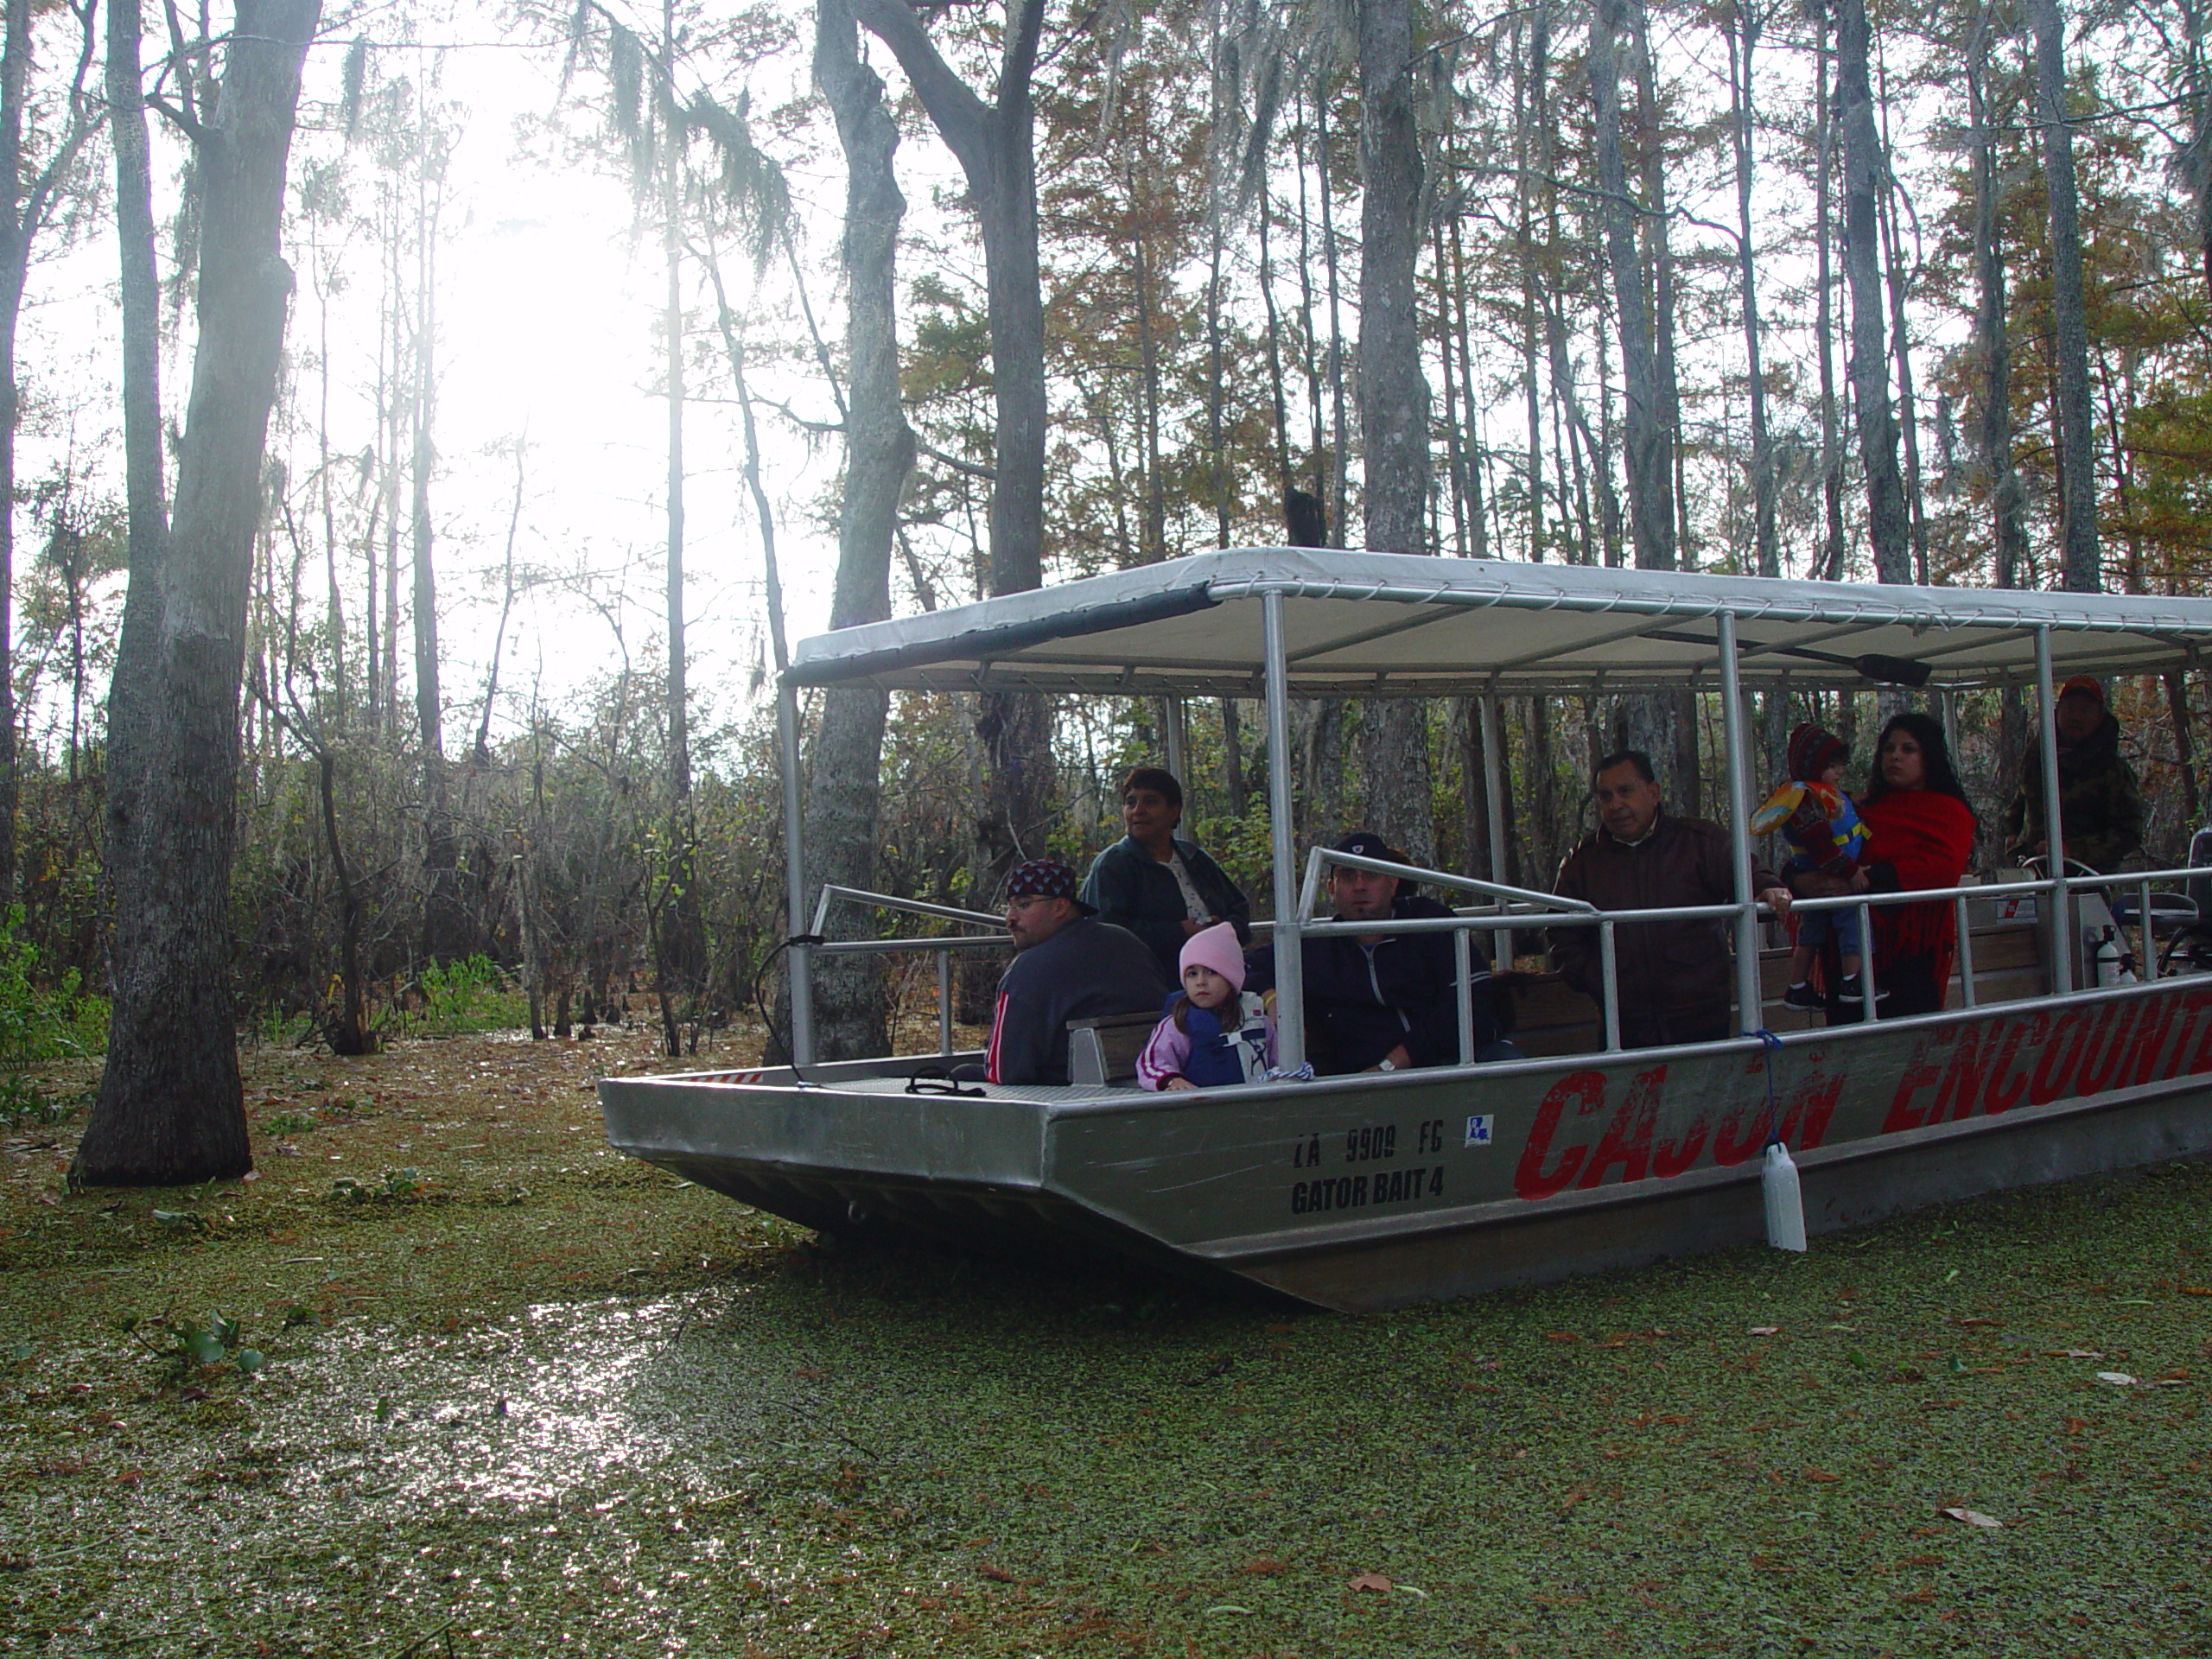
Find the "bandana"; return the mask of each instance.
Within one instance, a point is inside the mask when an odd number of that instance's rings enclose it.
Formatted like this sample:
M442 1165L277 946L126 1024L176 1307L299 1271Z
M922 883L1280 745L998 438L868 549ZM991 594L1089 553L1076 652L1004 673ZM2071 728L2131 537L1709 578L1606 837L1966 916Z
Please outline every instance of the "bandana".
M1083 904L1078 897L1079 880L1071 867L1057 858L1036 858L1018 864L1009 874L1005 886L1007 900L1030 897L1066 899L1076 903L1085 914L1092 913L1092 907Z

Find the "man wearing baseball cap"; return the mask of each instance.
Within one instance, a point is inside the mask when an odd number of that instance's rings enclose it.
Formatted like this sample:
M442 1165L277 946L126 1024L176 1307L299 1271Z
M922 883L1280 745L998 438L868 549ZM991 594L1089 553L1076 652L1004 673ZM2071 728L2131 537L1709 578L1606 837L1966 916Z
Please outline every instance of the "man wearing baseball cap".
M2101 682L2082 673L2064 682L2054 711L2064 856L2104 874L2118 871L2126 857L2142 849L2145 815L2138 779L2120 750L2120 726L2108 709ZM2019 790L2006 810L2005 827L2012 857L2039 856L2047 851L2042 743L2028 745Z
M1006 925L1018 953L1000 982L988 1055L986 1080L1001 1084L1066 1084L1069 1080L1069 1020L1158 1010L1171 989L1150 948L1125 928L1100 922L1078 897L1078 879L1072 868L1055 857L1032 859L1016 866L1007 880Z
M1451 936L1445 931L1395 933L1393 920L1448 916L1444 905L1402 888L1395 875L1339 864L1332 867L1328 886L1336 920L1376 923L1374 932L1304 939L1300 957L1308 1054L1317 1073L1333 1075L1455 1064L1459 1060L1456 964ZM1477 1060L1520 1058L1519 1052L1503 1039L1492 1001L1489 963L1480 943L1471 936L1470 971ZM1395 864L1408 860L1375 831L1362 830L1344 836L1334 849ZM1277 981L1274 949L1269 944L1249 953L1246 990L1270 992Z

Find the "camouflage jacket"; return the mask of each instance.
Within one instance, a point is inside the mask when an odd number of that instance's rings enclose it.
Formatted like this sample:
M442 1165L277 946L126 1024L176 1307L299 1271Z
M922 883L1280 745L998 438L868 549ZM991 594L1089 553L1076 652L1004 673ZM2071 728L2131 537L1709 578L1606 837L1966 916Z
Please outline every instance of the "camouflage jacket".
M2142 846L2145 815L2136 775L2119 751L2120 725L2108 712L2098 728L2078 745L2059 751L2059 779L2064 850L2068 857L2107 874ZM2045 838L2042 746L2032 743L2026 756L2020 788L2007 810L2005 829L2014 853L2023 855Z

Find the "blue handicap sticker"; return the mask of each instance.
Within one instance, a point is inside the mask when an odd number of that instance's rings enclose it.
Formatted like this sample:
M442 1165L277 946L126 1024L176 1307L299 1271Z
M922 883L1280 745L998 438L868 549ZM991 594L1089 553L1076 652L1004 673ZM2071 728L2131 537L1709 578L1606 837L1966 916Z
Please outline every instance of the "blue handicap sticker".
M1477 1115L1467 1117L1464 1145L1469 1147L1491 1144L1492 1140L1491 1118L1490 1115Z

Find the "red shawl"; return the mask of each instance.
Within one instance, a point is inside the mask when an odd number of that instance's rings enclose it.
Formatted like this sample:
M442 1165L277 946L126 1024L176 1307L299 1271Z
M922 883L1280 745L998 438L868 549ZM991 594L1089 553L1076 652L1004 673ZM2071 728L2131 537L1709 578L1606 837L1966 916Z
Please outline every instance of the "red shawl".
M1866 860L1894 867L1903 890L1944 888L1959 885L1972 854L1977 826L1970 809L1956 798L1928 789L1893 791L1860 804L1859 814L1870 833ZM1955 906L1948 901L1874 907L1872 915L1878 976L1881 963L1934 953L1936 985L1948 982L1955 946Z

